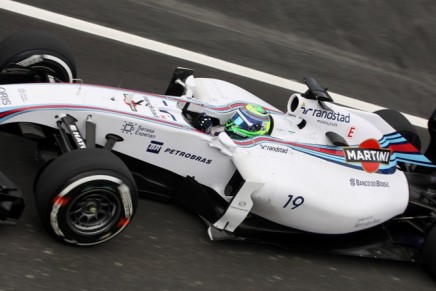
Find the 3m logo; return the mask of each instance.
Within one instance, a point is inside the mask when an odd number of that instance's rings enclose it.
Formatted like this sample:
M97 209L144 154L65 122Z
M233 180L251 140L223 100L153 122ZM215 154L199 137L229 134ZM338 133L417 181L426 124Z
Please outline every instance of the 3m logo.
M373 139L368 139L361 143L358 148L348 147L343 148L344 153L346 162L353 163L361 163L363 169L367 172L372 173L376 172L379 168L380 164L389 164L391 155L390 149L381 148L377 140Z
M159 154L160 151L163 145L163 143L161 142L155 141L151 141L147 149L147 152L150 152L155 154Z

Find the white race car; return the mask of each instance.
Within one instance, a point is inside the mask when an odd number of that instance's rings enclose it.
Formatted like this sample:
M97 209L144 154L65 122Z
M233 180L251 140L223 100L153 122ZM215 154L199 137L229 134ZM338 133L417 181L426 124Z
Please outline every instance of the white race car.
M84 84L76 78L75 63L66 45L60 40L46 32L29 30L16 33L0 42L0 129L38 141L39 160L47 162L38 175L34 187L36 205L43 223L51 233L64 242L79 245L92 245L104 242L116 236L130 223L135 213L139 194L179 203L201 216L208 225L210 239L255 239L285 241L292 246L365 256L418 261L423 257L432 273L436 275L436 226L436 176L436 111L428 122L432 141L425 155L421 154L419 139L412 125L398 112L390 110L371 113L335 104L327 91L312 79L306 78L307 92L292 94L288 102L287 112L283 112L243 89L230 83L215 79L195 78L191 69L176 68L166 92L162 95ZM262 108L251 116L246 114L247 108Z

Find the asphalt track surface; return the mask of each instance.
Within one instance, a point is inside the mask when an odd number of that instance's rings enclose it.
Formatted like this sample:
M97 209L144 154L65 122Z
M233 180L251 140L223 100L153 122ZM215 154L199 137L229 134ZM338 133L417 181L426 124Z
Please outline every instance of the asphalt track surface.
M312 76L335 92L425 118L429 116L435 106L434 94L436 66L436 40L432 32L436 28L435 7L430 1L386 1L368 6L360 1L329 1L328 7L321 1L249 1L196 1L192 0L130 1L29 1L21 2L142 36L287 78L301 80L303 76ZM206 227L196 216L174 205L141 200L135 221L117 239L98 247L80 248L63 245L47 236L38 220L33 202L32 185L37 166L34 160L34 143L2 134L0 169L17 183L25 194L27 205L24 215L16 227L0 227L0 290L151 290L351 290L434 290L436 284L419 264L347 257L288 250L270 246L230 241L210 242L206 234ZM291 92L253 80L112 41L0 10L0 38L25 27L43 28L58 34L69 43L76 58L81 78L87 82L160 93L164 91L175 66L195 67L197 76L213 77L235 82L283 110ZM420 129L425 143L427 138L424 131Z

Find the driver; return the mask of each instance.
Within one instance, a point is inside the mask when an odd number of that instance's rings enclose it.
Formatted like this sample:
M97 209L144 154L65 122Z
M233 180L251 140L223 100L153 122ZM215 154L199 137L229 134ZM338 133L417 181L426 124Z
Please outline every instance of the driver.
M217 135L223 131L227 132L232 138L250 138L268 134L271 126L271 121L269 116L265 109L262 106L254 104L248 104L236 110L231 116L225 125L214 126L210 117L203 113L199 117L198 124L199 129L211 135Z
M225 127L225 131L231 134L239 136L243 138L250 138L258 136L268 134L271 124L270 118L266 111L262 106L254 104L248 104L244 107L240 108L235 112L233 114L226 124Z

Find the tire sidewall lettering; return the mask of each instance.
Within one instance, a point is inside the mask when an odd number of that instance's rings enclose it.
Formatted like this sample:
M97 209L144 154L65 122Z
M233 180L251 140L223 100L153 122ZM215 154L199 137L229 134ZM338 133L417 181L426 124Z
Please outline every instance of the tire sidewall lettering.
M124 229L129 224L124 224L120 226L116 223L108 225L107 229L103 229L97 234L93 234L88 237L78 234L73 230L68 227L67 219L69 203L74 199L77 190L85 184L90 182L105 181L112 184L111 188L114 189L121 205L122 211L119 216L112 218L118 220L123 218L130 222L134 212L131 194L129 186L125 184L122 180L116 177L108 175L92 175L80 178L63 188L53 201L50 213L50 224L56 236L71 244L82 245L91 245L98 244L111 239ZM76 236L82 236L80 242L73 238Z

